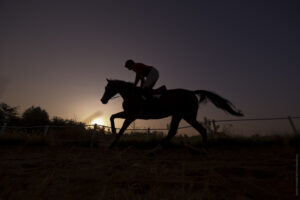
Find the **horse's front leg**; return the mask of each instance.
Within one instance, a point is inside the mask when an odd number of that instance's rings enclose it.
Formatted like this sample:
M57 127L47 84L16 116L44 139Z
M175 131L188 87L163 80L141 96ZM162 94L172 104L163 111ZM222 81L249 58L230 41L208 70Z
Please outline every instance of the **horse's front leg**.
M119 139L128 127L135 119L136 118L129 117L131 118L126 118L122 126L122 127L116 137L112 144L109 146L110 149L113 148L118 141Z
M112 133L115 134L116 134L116 130L115 126L114 119L117 118L125 119L126 117L125 112L118 112L120 113L113 114L110 118Z

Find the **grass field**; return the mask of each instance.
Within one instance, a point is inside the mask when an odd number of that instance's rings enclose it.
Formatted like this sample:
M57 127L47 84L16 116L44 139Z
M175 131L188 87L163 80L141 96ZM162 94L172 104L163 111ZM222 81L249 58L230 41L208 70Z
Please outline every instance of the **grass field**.
M178 137L174 138L171 145L160 153L152 157L148 156L149 151L160 141L162 135L153 134L149 136L141 134L124 135L118 146L112 150L106 149L114 136L98 134L94 136L91 148L91 135L71 134L66 132L65 134L50 134L45 137L39 135L11 134L0 135L0 199L99 199L220 199L295 199L295 158L300 149L300 138L295 136L242 137L223 135L209 137L210 144L208 154L199 154L186 148L181 141L185 141L196 146L201 144L201 137Z

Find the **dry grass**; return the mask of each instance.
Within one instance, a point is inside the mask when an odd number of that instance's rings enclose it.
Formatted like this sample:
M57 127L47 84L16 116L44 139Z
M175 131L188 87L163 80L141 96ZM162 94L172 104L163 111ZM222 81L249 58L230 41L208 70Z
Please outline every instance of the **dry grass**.
M148 150L131 148L125 148L110 150L101 147L90 149L90 148L74 146L70 147L62 146L21 146L1 146L0 181L0 198L5 199L137 199L291 199L294 195L294 165L295 149L287 148L279 149L274 147L262 148L241 148L237 149L217 148L211 149L209 155L192 155L184 148L167 149L155 157L146 156Z
M93 132L93 130L65 128L67 129L51 129L45 137L42 131L30 133L24 132L7 132L3 134L0 134L0 145L17 145L21 144L32 145L45 145L49 146L66 145L87 146L91 146L91 142L95 146L107 147L114 140L115 136L111 134L106 134L97 132ZM250 136L240 136L221 133L213 134L208 136L209 147L256 147L263 146L261 147L276 145L286 145L295 146L300 145L300 135L289 134L283 135L284 134L277 135L261 136L257 135L249 137ZM149 134L145 133L135 132L136 133L125 134L122 136L118 144L119 147L124 147L133 146L137 148L142 148L147 149L155 147L166 136L161 133L156 133L156 132ZM202 142L202 136L193 136L189 137L185 135L180 135L174 137L171 141L170 148L180 148L184 146L183 141L196 146L201 146Z
M222 134L209 137L210 145L209 151L207 155L192 154L181 144L183 140L194 145L201 145L201 137L178 137L174 138L170 147L153 157L146 156L149 150L161 140L162 135L152 135L140 134L124 135L116 149L108 150L107 145L113 140L113 136L100 134L94 135L94 148L90 148L90 141L91 135L81 132L73 132L69 130L63 134L52 130L46 137L34 133L30 134L21 133L17 134L6 133L0 136L0 199L101 199L131 200L140 199L232 199L295 199L295 156L299 149L299 137L294 136L244 137L235 137Z

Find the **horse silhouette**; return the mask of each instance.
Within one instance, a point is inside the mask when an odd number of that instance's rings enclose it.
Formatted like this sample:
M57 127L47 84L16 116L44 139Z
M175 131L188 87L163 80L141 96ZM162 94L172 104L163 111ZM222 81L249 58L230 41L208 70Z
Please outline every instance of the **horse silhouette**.
M105 91L101 99L102 103L105 104L114 96L119 93L123 100L123 107L124 111L114 114L110 117L112 133L116 134L116 130L114 122L114 118L121 118L125 120L120 130L115 139L110 146L110 148L114 147L121 136L131 123L137 119L158 119L172 116L170 127L168 134L162 141L163 146L169 142L171 138L175 136L181 119L183 119L187 122L201 134L203 142L205 148L207 148L207 135L206 130L197 120L198 105L202 102L209 100L217 107L235 116L243 116L243 114L234 107L230 101L212 92L204 90L200 90L192 91L184 89L173 89L164 91L158 99L154 98L150 100L144 100L142 94L142 88L136 87L131 83L119 80L107 80L107 84L105 88ZM197 95L200 97L198 101Z

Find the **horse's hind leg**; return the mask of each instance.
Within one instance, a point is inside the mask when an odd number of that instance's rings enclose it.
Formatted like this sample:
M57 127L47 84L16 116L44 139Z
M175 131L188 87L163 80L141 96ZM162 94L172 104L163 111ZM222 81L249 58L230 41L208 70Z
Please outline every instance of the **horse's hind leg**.
M207 132L205 128L195 119L197 118L183 118L201 134L203 141L204 146L207 150Z
M163 139L162 144L164 145L168 143L169 143L170 139L176 135L179 124L182 118L178 116L173 116L171 122L170 128L167 136L165 136L167 137Z
M181 119L181 117L177 116L172 116L171 125L170 124L170 129L167 136L162 140L161 144L158 145L152 150L148 153L149 156L153 156L157 154L161 151L162 151L163 146L165 146L169 143L171 138L175 136Z

